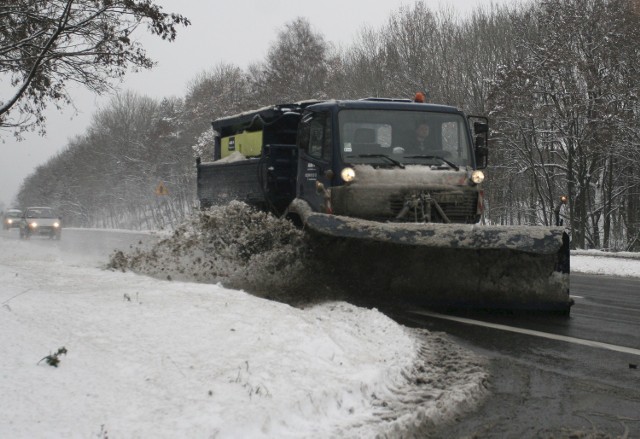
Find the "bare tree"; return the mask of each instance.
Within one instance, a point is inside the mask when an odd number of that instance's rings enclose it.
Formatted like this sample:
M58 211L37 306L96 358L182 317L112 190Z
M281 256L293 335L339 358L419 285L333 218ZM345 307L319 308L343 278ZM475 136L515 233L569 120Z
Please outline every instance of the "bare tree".
M343 86L341 97L348 98L377 97L388 97L392 95L391 88L395 71L389 72L386 65L386 46L381 32L370 28L364 28L360 32L353 44L342 56L342 66Z
M160 228L175 224L189 212L194 203L195 183L193 152L190 144L181 138L183 106L181 98L164 99L160 102L127 91L113 97L107 106L96 113L86 134L73 140L65 150L50 160L25 181L18 196L21 206L45 203L56 208L65 216L67 225L116 228ZM156 189L161 182L169 193L158 194Z
M198 156L205 158L213 157L212 149L213 145L211 122L215 119L247 110L255 105L249 94L249 75L236 65L222 63L209 70L198 74L188 85L185 100L183 123L184 135L191 141Z
M637 199L637 185L632 182L628 169L634 169L622 157L632 154L626 134L638 127L638 110L635 97L639 92L637 83L628 79L636 74L640 65L640 53L637 48L640 41L639 17L629 13L630 2L622 0L565 0L557 2L544 2L534 5L519 18L519 28L523 30L515 42L521 53L511 64L502 67L493 86L493 114L496 118L502 153L513 158L522 174L531 177L531 208L549 211L557 193L562 191L569 196L570 227L576 247L600 247L603 236L608 247L613 220L617 211L627 210L622 205L626 197L633 204ZM629 223L627 231L634 235L637 225ZM519 157L513 156L519 144Z
M298 18L285 25L284 29L279 33L277 41L271 47L264 63L253 67L253 85L255 93L263 104L283 103L315 98L326 98L325 92L328 78L327 56L329 47L322 35L313 31L308 20L304 18Z
M0 101L0 128L9 128L17 135L29 129L38 129L43 133L45 128L45 117L43 111L49 104L59 105L69 103L70 99L67 88L70 83L79 83L97 93L102 93L110 88L109 79L120 79L129 68L151 68L154 64L140 44L132 39L131 34L144 22L151 33L170 41L175 39L177 26L190 24L188 19L178 14L166 13L151 0L4 0L0 5L0 79L11 86L11 94Z

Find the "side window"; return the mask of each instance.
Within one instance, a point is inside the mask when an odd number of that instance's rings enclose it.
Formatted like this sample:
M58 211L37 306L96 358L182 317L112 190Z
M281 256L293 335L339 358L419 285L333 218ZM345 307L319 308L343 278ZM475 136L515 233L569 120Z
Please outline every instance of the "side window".
M442 125L442 149L452 151L457 151L459 143L458 123L454 122L444 122Z
M309 146L308 153L312 156L318 158L322 158L323 145L324 129L323 119L317 118L311 121L310 126Z
M468 152L465 147L466 143L464 140L465 138L465 125L457 121L447 121L442 123L441 127L442 135L442 150L452 153L452 157L458 157L464 159L468 158Z
M377 127L377 135L378 143L384 148L389 148L392 143L392 126L388 124L382 124Z
M308 152L309 142L310 130L310 126L311 116L308 115L303 117L298 128L297 141L298 148Z
M298 135L298 146L313 157L325 160L330 160L331 156L331 138L332 140L331 129L329 114L311 113L303 117Z

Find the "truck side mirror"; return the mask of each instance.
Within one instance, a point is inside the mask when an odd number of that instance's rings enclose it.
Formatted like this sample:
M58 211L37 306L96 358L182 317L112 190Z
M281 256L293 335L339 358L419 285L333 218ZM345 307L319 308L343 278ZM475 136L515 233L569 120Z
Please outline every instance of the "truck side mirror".
M475 139L475 149L476 169L483 169L487 167L488 163L488 148L486 145L484 136L478 135Z
M488 125L487 123L481 122L474 122L473 129L474 127L474 132L477 134L487 134L489 130Z

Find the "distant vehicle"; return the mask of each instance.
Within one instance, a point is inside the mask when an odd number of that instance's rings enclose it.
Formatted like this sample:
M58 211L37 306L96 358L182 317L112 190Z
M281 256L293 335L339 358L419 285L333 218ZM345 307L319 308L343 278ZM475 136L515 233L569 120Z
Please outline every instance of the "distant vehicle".
M22 215L22 211L18 209L9 209L2 215L3 223L3 230L7 230L13 228L19 228L20 219Z
M52 208L48 207L28 207L22 216L20 223L20 239L27 239L34 235L45 235L53 239L59 240L61 237L61 219L57 216Z

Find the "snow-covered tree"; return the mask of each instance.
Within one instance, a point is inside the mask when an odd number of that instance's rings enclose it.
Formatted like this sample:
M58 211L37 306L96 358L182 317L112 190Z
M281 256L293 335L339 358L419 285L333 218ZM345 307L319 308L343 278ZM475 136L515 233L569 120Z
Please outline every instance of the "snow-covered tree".
M638 126L637 109L638 84L628 79L637 75L640 64L640 17L630 13L630 3L622 0L563 0L536 3L517 18L521 32L515 43L519 57L510 64L502 66L493 85L493 115L497 121L502 160L505 166L512 166L507 179L515 173L520 176L517 181L530 187L529 199L519 198L519 202L532 211L542 211L541 221L549 222L558 194L567 194L569 198L570 225L575 246L582 247L601 247L601 226L605 227L605 239L609 247L611 223L626 197L637 189L627 171L629 161L621 161L621 157L632 152L624 138L629 129ZM627 231L633 233L633 224ZM528 222L536 222L531 216Z

